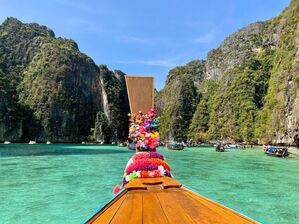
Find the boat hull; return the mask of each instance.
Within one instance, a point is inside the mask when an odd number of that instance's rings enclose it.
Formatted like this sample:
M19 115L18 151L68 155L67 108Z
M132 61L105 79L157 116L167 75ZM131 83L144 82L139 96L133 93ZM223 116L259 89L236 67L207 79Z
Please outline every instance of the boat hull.
M280 157L288 157L289 155L289 153L285 154L281 153L277 153L279 154L275 153L265 152L265 154L269 156Z
M185 148L183 147L168 147L169 150L183 150Z
M286 148L281 148L271 147L267 149L266 148L265 154L269 155L267 156L283 157L288 157L289 155L288 149Z
M131 143L127 145L127 148L130 150L136 150L136 144L135 143Z
M166 144L166 147L170 150L183 150L184 148L184 146L183 145L179 145L173 146L170 144Z

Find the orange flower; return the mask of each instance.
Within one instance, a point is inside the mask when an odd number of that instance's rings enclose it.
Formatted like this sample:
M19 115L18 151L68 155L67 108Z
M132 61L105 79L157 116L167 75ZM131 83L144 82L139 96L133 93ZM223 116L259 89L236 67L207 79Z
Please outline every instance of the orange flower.
M141 171L140 175L141 175L142 178L148 178L149 176L149 172L147 171Z
M156 158L151 158L150 161L150 163L155 164L158 166L161 165L165 168L164 169L170 172L170 166L164 161L160 159Z

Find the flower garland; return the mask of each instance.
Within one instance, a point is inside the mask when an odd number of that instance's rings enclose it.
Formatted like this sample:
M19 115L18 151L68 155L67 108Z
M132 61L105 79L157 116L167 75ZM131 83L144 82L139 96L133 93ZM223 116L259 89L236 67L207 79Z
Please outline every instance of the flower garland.
M167 176L172 177L170 170L170 166L164 161L164 156L156 152L140 152L136 154L129 160L127 165L125 169L125 172L122 186L124 186L130 181L136 178L140 178L157 177Z
M156 148L158 147L159 143L159 134L157 130L159 117L158 118L154 108L152 108L144 115L140 110L138 114L129 114L130 118L129 137L130 142L134 142L136 145L136 149L138 152L129 160L125 169L124 174L122 186L123 187L130 181L136 178L141 178L158 177L167 176L172 177L170 166L166 163L162 154L156 152ZM114 194L118 193L121 188L119 185L116 185L113 191Z
M135 143L137 145L135 146L138 151L155 151L159 144L159 134L157 131L159 116L158 118L154 108L152 108L145 114L144 114L140 111L136 114L128 114L130 118L129 119L130 123L129 132L129 139L130 141Z

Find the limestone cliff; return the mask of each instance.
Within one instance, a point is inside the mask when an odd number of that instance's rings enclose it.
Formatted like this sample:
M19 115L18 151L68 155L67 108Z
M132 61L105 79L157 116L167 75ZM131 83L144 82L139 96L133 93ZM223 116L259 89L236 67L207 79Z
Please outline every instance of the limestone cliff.
M174 93L170 90L175 82L178 87L184 83L179 79L186 74L191 74L190 79L194 81L194 77L201 77L191 88L197 87L199 102L191 120L182 124L185 130L186 123L189 123L188 140L193 141L206 141L216 139L230 141L238 141L283 144L295 144L299 142L298 97L299 80L298 76L299 68L298 62L299 52L298 44L299 28L299 1L293 0L290 5L278 16L268 21L255 23L241 29L226 38L219 47L208 52L207 61L201 61L201 69L197 71L187 65L177 69L172 69L169 73L165 88L157 94L156 104L162 116L166 114L181 114L177 107L169 106L167 99ZM175 124L176 126L161 134L163 139L170 140L177 140L174 130L180 128L180 124ZM161 126L170 126L171 119L165 121L161 118ZM174 99L181 104L187 105L182 100ZM181 95L179 88L176 94Z
M114 72L110 71L105 65L100 65L100 80L102 87L103 108L102 112L98 113L96 122L95 127L95 137L96 141L101 142L110 142L123 141L127 140L128 130L128 120L129 106L127 92L124 78L125 74L118 70Z
M105 138L115 140L119 138L123 139L125 134L123 130L125 121L121 124L114 122L116 119L127 120L124 115L128 112L123 108L125 93L123 86L123 78L124 74L119 71L115 74L106 68L98 67L91 58L80 52L76 43L71 40L55 37L54 32L46 27L34 23L30 24L25 24L14 18L8 18L0 27L0 141L27 141L31 140L61 142L76 142L85 141L90 133L90 129L101 123L96 114L104 111L107 115L110 123L111 131ZM108 105L109 111L105 111Z
M203 78L205 72L204 61L200 60L196 60L198 61L193 61L184 66L180 66L173 69L169 72L166 83L167 83L164 89L157 93L155 100L155 104L158 113L161 117L160 122L160 132L163 139L173 141L173 140L182 141L187 141L188 128L189 126L198 101L199 96L197 92L196 87Z

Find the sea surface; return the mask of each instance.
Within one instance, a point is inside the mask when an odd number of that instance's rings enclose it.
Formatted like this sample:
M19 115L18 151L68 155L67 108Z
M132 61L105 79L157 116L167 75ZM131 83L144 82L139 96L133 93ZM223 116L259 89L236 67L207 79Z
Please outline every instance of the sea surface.
M134 154L123 147L107 145L43 144L30 145L26 144L12 144L8 145L0 144L0 224L20 223L25 224L30 223L47 223L52 224L81 223L88 217L101 205L113 197L112 191L116 183L121 183L124 167L128 159ZM214 148L205 147L197 148L187 148L182 151L172 151L162 147L157 150L162 153L171 166L174 177L185 185L202 194L261 221L265 223L299 223L299 150L292 150L293 154L288 158L269 157L257 148L216 153Z

